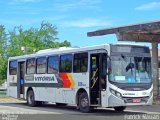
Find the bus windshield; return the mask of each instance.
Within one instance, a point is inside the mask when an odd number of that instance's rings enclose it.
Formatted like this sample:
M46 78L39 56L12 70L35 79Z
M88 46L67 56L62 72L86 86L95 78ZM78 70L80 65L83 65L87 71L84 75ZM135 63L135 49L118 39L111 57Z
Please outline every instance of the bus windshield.
M121 83L150 83L151 81L151 59L148 57L131 57L122 55L120 56L115 56L111 57L111 71L109 75L109 80L114 82Z

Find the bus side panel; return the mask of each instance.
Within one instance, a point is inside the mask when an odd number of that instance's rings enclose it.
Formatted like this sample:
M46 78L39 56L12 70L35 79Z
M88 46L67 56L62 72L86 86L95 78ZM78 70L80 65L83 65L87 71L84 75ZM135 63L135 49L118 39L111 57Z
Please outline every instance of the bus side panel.
M72 104L76 104L75 101L75 90L73 89L64 89L63 92L64 99L64 103Z
M48 87L37 87L37 88L39 92L40 101L46 101L55 102L56 94L56 88Z
M18 97L17 94L17 75L9 75L9 71L8 73L7 80L7 95L12 97L17 98Z
M74 93L74 89L66 88L56 88L56 103L64 103L71 104L75 104L75 100L74 97L75 99L74 95L75 91Z
M76 97L78 91L81 89L85 90L87 93L89 98L90 98L89 95L90 97L89 86L89 73L87 72L83 72L85 73L72 73L72 77L74 81L74 86L75 90L74 94L74 98L71 98L75 100L75 104L76 103L76 99L77 95Z
M9 86L7 89L7 95L11 97L18 98L17 93L17 86Z
M55 102L58 103L64 103L64 95L63 90L64 92L63 88L56 88L56 95Z
M63 85L63 88L56 88L56 101L57 103L61 103L76 104L76 96L79 89L83 88L88 94L89 97L89 82L88 77L89 79L89 73L85 72L87 73L71 73L67 74L68 78L68 81L70 85L69 84L68 88L65 88Z
M87 72L83 73L72 73L72 77L74 82L74 88L78 88L76 89L81 88L88 88L89 86L89 73L85 73Z
M32 87L33 90L35 94L35 100L38 101L46 101L60 103L76 104L76 96L79 89L83 88L88 94L89 97L89 73L85 72L86 73L65 73L66 78L65 76L64 79L62 75L61 79L63 82L63 86L58 88L56 86L50 87ZM26 87L25 88L25 93L27 96L27 91L29 87L30 86ZM26 83L36 83L32 81L33 82L26 81ZM25 98L26 100L26 95Z
M26 101L27 97L27 93L28 87L24 87L24 98Z

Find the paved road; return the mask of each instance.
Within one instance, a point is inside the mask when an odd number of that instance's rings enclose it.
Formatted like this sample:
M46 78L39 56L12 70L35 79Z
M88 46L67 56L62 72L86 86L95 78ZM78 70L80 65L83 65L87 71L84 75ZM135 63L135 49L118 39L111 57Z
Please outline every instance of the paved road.
M152 118L154 117L155 120L159 120L160 118L160 106L156 105L150 106L141 106L131 107L127 108L124 112L116 112L112 109L96 109L91 113L82 113L73 106L60 107L53 104L46 104L40 107L29 107L23 102L19 103L0 103L0 115L1 113L0 119L5 120L7 120L7 118L13 118L9 120L12 120L14 117L14 120L111 120L109 119L114 120L132 120L139 119L137 120Z

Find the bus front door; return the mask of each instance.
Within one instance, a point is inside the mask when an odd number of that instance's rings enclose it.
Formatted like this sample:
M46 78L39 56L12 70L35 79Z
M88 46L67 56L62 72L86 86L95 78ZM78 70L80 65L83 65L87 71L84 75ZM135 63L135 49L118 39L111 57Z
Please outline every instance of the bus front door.
M25 69L25 63L23 60L22 62L18 62L18 68L17 81L18 79L17 84L17 92L18 96L17 94L18 98L24 98L24 83Z
M103 94L106 89L106 81L107 65L107 54L105 53L97 53L95 54L91 54L90 61L91 61L90 64L90 101L91 105L95 106L99 106L101 105L103 100L102 99L101 94Z
M90 68L91 66L90 71L90 101L91 105L100 105L100 97L101 99L99 89L100 89L99 86L99 75L100 71L99 66L99 62L100 54L91 54L91 58L90 58L91 60L90 65L91 63Z

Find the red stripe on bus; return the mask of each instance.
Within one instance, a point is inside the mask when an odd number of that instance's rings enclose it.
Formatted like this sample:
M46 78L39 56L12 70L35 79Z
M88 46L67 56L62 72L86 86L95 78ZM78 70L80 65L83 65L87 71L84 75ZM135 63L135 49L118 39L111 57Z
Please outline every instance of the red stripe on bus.
M62 79L63 83L63 88L70 88L71 84L71 83L67 75L67 73L61 73L59 74L61 79Z

